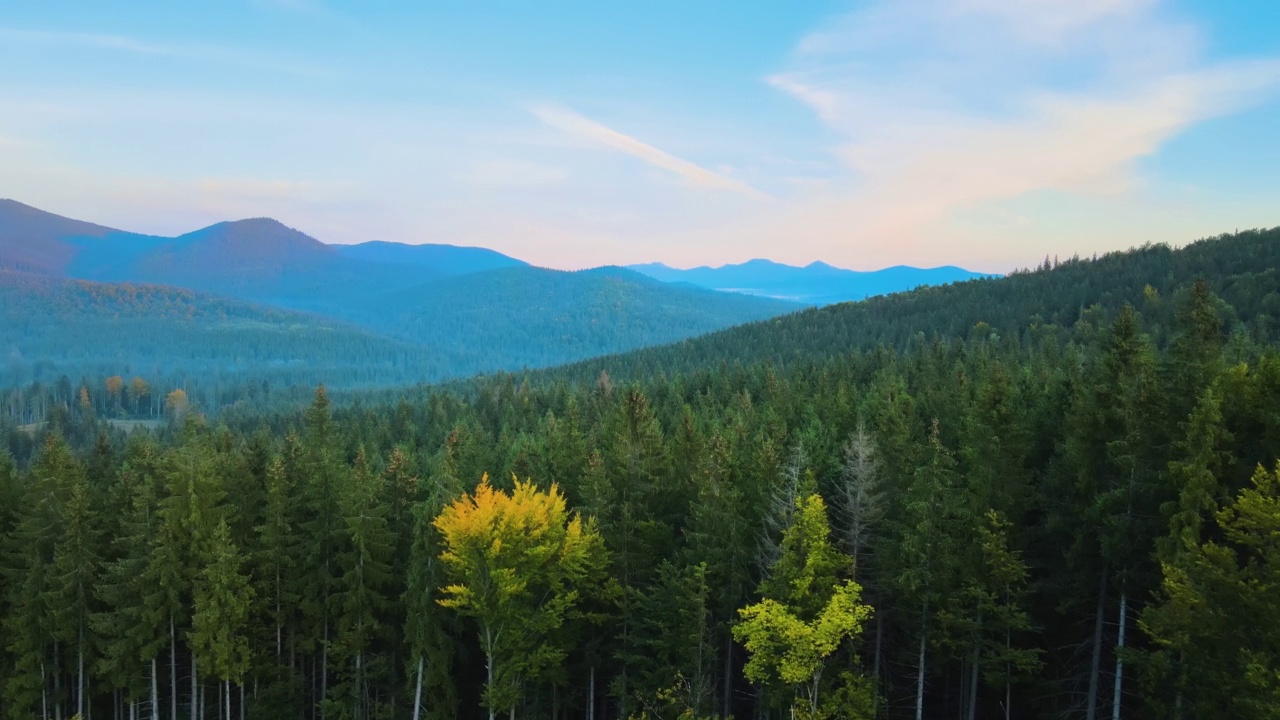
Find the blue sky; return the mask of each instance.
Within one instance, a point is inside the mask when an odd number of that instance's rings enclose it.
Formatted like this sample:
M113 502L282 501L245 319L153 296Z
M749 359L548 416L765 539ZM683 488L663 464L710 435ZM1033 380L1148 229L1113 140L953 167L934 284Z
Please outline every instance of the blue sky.
M519 2L341 3L316 0L251 0L208 3L0 2L0 194L69 216L138 231L174 234L233 217L272 216L328 242L384 240L485 245L546 266L570 268L660 260L682 267L764 257L800 264L819 259L851 268L953 264L994 272L1032 264L1047 255L1089 254L1154 241L1180 243L1227 230L1280 224L1280 5L1272 0L881 0L873 2Z

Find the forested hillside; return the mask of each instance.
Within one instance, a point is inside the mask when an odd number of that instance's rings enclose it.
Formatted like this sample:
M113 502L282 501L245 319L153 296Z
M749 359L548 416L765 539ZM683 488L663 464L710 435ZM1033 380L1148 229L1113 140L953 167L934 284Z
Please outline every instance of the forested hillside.
M573 273L539 268L482 248L384 243L334 247L267 217L220 223L174 238L133 234L57 216L8 200L0 201L0 289L10 300L8 310L18 324L0 329L0 385L58 382L63 376L100 379L119 374L143 374L152 384L217 386L216 397L230 384L286 383L297 388L325 381L338 388L387 387L473 376L478 373L540 368L672 341L796 310L796 304L656 282L639 274L613 267ZM298 342L251 324L210 321L234 305L238 314L288 318ZM143 285L165 297L181 294L190 312L177 325L164 307L137 295ZM117 315L144 329L103 322ZM166 336L166 343L143 341Z
M223 391L238 386L312 387L322 381L341 388L389 387L440 381L490 372L538 368L670 341L790 311L790 304L660 284L624 270L608 269L571 273L524 267L469 274L348 304L339 317L277 308L164 286L65 280L0 270L0 386L39 384L49 387L66 375L99 390L104 377L135 375L158 387L210 387L208 410L222 406Z
M694 371L721 363L742 364L766 361L783 366L881 346L902 350L941 338L959 338L990 333L1007 341L1034 342L1045 333L1067 334L1075 323L1098 313L1113 314L1126 302L1140 308L1153 322L1152 335L1159 344L1167 342L1175 304L1151 301L1152 297L1168 298L1202 275L1228 307L1221 308L1229 328L1241 319L1261 342L1275 342L1280 332L1280 227L1202 240L1175 251L1166 245L1152 245L1090 259L1074 258L1061 262L1046 262L1034 271L1015 272L1004 278L972 280L809 310L661 347L586 362L550 372L556 377L592 379L603 370L616 377L633 378Z
M664 284L619 267L569 272L530 267L513 267L459 276L416 287L374 296L347 309L345 316L400 339L420 343L449 356L455 365L471 373L554 366L577 359L667 343L723 328L727 323L740 324L792 312L800 307L790 303Z
M0 702L7 717L379 717L798 718L1272 718L1280 716L1280 354L1274 344L1277 230L1206 241L1175 252L1160 247L794 316L690 342L556 371L350 399L335 407L321 388L306 409L238 408L212 420L172 403L164 430L128 436L101 422L93 399L56 406L46 429L7 430L14 460L0 459L0 591L5 653L0 654Z
M102 379L116 375L139 377L151 385L168 390L196 383L212 388L265 384L279 387L327 381L345 387L367 387L447 377L450 366L446 357L408 343L379 336L355 326L314 315L270 308L169 287L64 280L0 271L0 347L5 353L0 369L0 383L7 385L27 384L33 379L51 390L60 377L93 378L96 391Z

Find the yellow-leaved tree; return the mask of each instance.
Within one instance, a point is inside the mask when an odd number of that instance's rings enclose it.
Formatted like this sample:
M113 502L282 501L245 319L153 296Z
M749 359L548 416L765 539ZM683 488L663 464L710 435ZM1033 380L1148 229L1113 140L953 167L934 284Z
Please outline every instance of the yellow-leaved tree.
M564 497L554 484L545 492L529 482L516 481L510 494L491 487L486 474L477 489L446 506L434 521L446 549L440 555L449 584L442 588L441 605L475 620L487 668L487 683L482 700L492 720L502 710L514 717L522 683L527 679L543 677L562 662L566 652L558 632L577 605L583 588L601 583L604 577L607 557L603 542L592 521L587 521L568 511Z

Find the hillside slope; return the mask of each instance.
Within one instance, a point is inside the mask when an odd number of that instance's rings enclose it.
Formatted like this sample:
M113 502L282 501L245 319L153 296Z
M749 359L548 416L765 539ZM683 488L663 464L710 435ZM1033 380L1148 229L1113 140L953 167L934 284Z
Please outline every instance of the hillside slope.
M1146 314L1167 315L1173 311L1167 296L1202 275L1209 279L1215 292L1234 308L1238 321L1245 322L1265 341L1280 334L1269 318L1280 317L1280 227L1202 240L1176 250L1166 245L1151 245L1090 259L1073 259L1056 266L994 278L932 287L809 310L668 345L586 362L554 371L557 376L591 380L604 370L614 377L634 378L693 371L718 365L764 361L785 365L883 346L901 349L939 336L964 337L975 331L1023 335L1027 342L1035 342L1035 332L1050 332L1089 319L1092 305L1113 312L1127 301Z
M419 347L378 336L355 327L313 315L262 307L181 289L147 285L98 283L0 271L0 384L51 382L61 375L99 377L117 374L142 376L148 379L199 376L207 381L242 382L249 379L287 385L325 382L347 386L374 386L444 377L443 363Z
M472 371L546 367L589 357L660 344L794 311L800 307L790 303L664 284L620 267L568 272L529 267L513 267L456 277L371 298L362 308L349 311L352 319L396 337L428 346Z
M64 282L74 280L188 289L190 304L210 303L214 309L238 302L308 313L306 322L364 332L402 351L431 358L425 365L401 362L394 371L333 370L336 379L376 377L383 383L430 382L482 372L544 367L671 341L793 311L800 306L772 300L666 284L617 268L571 273L535 268L502 254L480 248L369 243L356 246L332 246L269 218L223 222L174 238L139 235L67 219L8 200L0 206L0 268L10 268L10 293L32 281L15 279L19 272L47 278L49 288L74 288ZM54 334L23 346L24 357L37 364L45 354L62 358L58 366L70 368L73 356L100 368L110 347L112 358L129 357L122 337L109 338L101 349L81 348L76 315L41 309L43 301L77 308L79 301L38 295L25 308L43 318ZM262 343L234 333L209 351L221 353L228 366L251 375L257 365L246 360L241 342ZM138 346L134 358L144 364L167 354L149 346ZM172 365L173 372L191 372L207 365L178 359ZM192 313L193 323L218 311ZM326 358L347 356L318 348ZM132 317L133 309L123 308L120 317ZM183 342L201 345L204 339L188 338Z

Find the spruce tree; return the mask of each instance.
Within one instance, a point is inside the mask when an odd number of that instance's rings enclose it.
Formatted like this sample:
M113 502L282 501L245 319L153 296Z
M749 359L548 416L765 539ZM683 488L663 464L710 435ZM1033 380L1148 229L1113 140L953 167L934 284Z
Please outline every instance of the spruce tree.
M241 683L250 666L249 623L254 592L248 575L243 571L244 561L242 554L232 541L230 528L226 520L221 520L215 527L209 541L205 558L194 589L193 616L190 642L197 662L203 673L222 681L226 720L232 720L231 685Z

